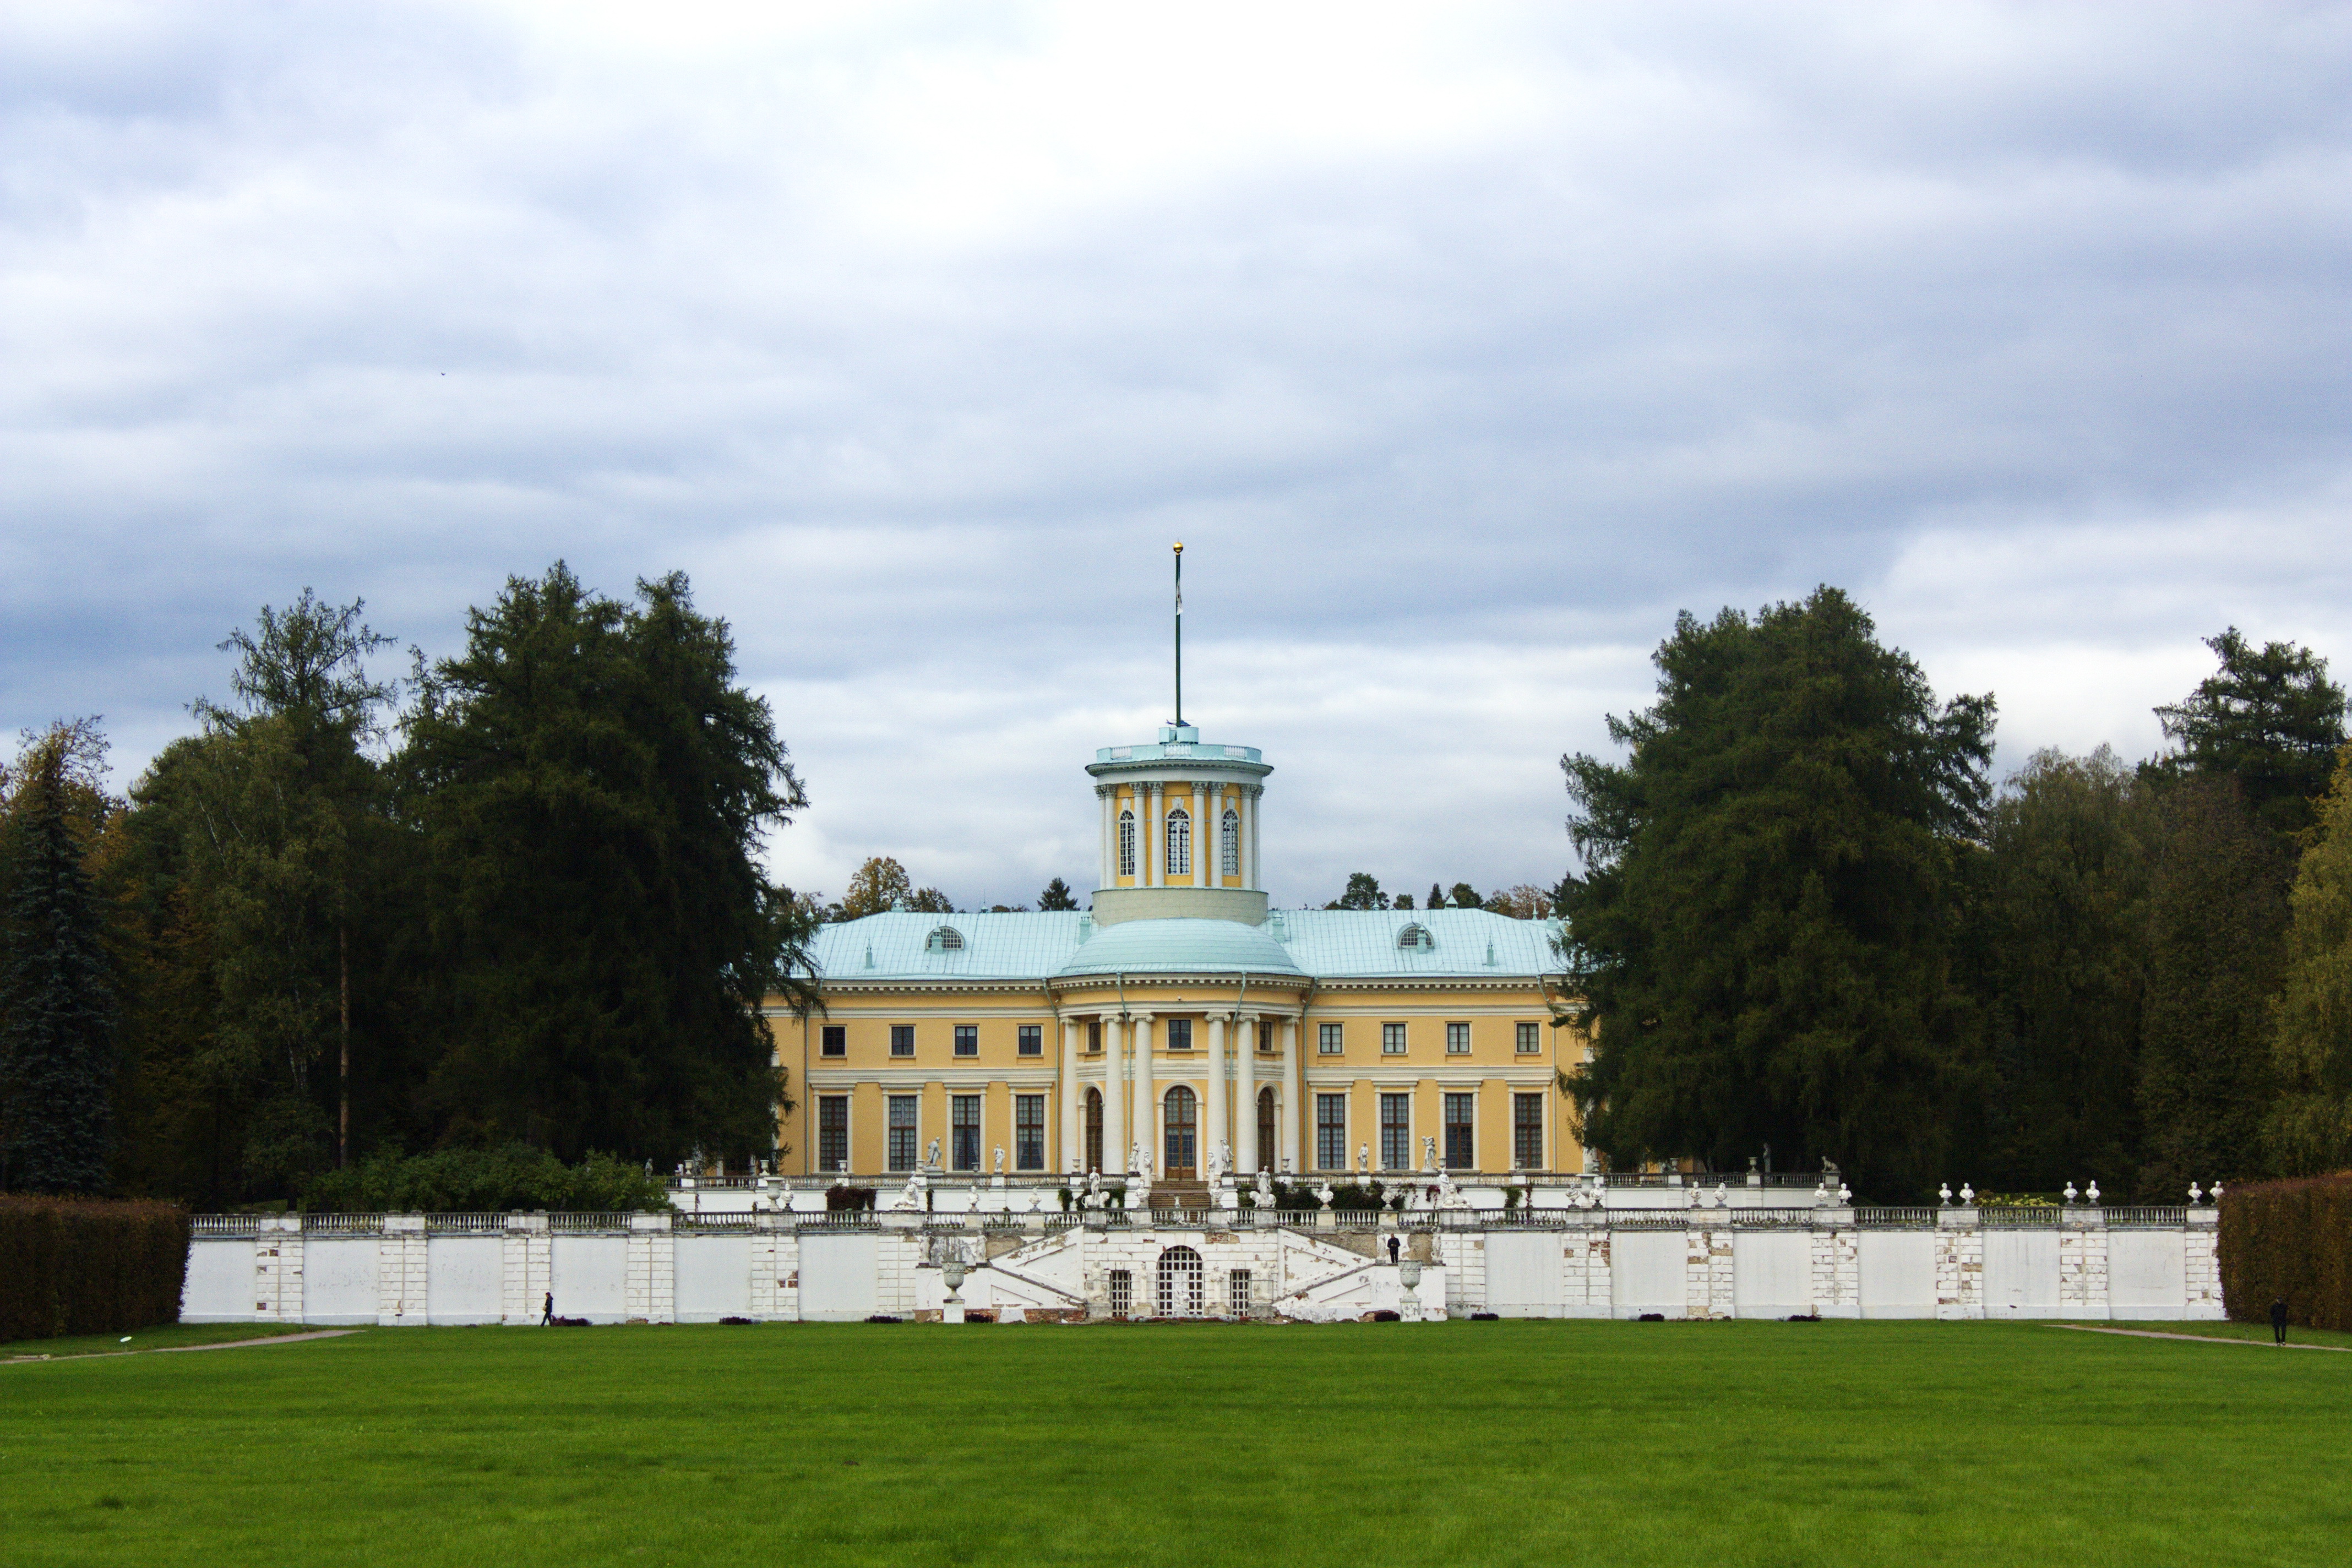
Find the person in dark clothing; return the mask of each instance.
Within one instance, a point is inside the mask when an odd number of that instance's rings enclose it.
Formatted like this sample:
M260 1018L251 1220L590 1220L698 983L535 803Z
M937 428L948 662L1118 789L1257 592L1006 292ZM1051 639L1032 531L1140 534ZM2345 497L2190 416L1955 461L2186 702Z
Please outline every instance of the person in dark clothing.
M542 1326L551 1326L553 1319L551 1289L545 1296L543 1307Z
M2269 1312L2270 1321L2273 1329L2274 1343L2284 1345L2286 1342L2286 1331L2288 1321L2288 1305L2283 1296L2274 1299Z
M1390 1259L1392 1265L1398 1262L1401 1249L1399 1237L1392 1235L1387 1238L1387 1245Z

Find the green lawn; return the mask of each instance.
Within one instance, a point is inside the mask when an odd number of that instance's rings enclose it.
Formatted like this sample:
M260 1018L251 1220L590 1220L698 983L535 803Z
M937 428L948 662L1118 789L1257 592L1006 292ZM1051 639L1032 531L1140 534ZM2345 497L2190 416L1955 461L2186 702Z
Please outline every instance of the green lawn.
M0 1361L45 1355L54 1359L70 1356L130 1352L156 1349L222 1343L315 1331L298 1325L215 1324L174 1324L141 1329L129 1336L114 1334L58 1338L0 1343Z
M47 1563L747 1564L1290 1564L1796 1565L2310 1563L2341 1561L2352 1534L2352 1360L2000 1324L1458 1322L1445 1325L1039 1327L842 1326L381 1331L278 1348L0 1366L0 1562Z

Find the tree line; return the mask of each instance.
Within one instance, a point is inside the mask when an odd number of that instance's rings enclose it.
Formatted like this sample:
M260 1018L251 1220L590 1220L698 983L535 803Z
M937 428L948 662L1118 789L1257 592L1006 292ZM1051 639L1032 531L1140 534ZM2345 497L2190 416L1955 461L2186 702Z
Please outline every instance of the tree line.
M2352 755L2345 750L2345 693L2311 650L2227 631L2209 640L2218 668L2178 701L2157 710L2167 749L2148 760L2041 752L1996 786L1990 772L1996 707L1990 695L1937 700L1916 660L1879 643L1872 621L1840 591L1823 587L1802 603L1679 621L1657 651L1657 704L1609 724L1622 758L1562 757L1582 874L1560 888L1572 1018L1594 1026L1592 1056L1562 1075L1590 1146L1621 1167L1668 1158L1737 1171L1752 1159L1801 1169L1832 1159L1882 1201L1919 1200L1947 1178L1990 1190L2047 1192L2095 1179L2105 1193L2178 1204L2192 1182L2343 1169L2352 1152Z
M697 611L683 574L639 584L626 601L589 590L561 563L468 613L463 650L391 680L378 674L391 640L309 591L221 645L236 659L227 699L194 702L195 732L170 742L121 799L104 790L103 740L93 723L61 724L29 741L0 792L0 1187L152 1194L212 1205L297 1196L331 1173L409 1152L522 1147L578 1166L597 1152L630 1164L774 1153L774 1110L789 1095L759 1007L767 996L808 999L804 905L761 873L761 843L806 803L766 703L739 683L729 627Z

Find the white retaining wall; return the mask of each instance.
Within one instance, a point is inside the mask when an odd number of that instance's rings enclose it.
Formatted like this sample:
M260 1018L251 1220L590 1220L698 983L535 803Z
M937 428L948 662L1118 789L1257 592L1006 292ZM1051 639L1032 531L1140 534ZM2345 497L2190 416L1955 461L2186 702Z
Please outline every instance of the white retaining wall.
M1389 1309L1420 1320L1485 1311L1513 1317L1747 1317L2217 1319L2222 1315L2211 1207L2111 1226L2100 1209L2074 1208L2017 1219L1956 1206L1893 1223L1858 1220L1853 1210L1548 1211L1536 1218L1457 1212L1374 1231L1327 1213L1246 1218L1192 1215L1083 1225L990 1224L934 1214L880 1214L856 1223L772 1211L698 1225L667 1214L605 1216L489 1215L200 1218L191 1246L183 1321L404 1325L538 1322L551 1292L556 1315L595 1321L860 1321L874 1314L931 1316L957 1306L1013 1319L1107 1315L1120 1270L1129 1317L1157 1315L1160 1270L1182 1247L1199 1260L1202 1315L1228 1316L1238 1281L1250 1315L1328 1321ZM948 1302L942 1266L953 1260L967 1269L957 1303ZM1410 1268L1389 1261L1392 1236ZM1190 1316L1189 1285L1176 1310Z

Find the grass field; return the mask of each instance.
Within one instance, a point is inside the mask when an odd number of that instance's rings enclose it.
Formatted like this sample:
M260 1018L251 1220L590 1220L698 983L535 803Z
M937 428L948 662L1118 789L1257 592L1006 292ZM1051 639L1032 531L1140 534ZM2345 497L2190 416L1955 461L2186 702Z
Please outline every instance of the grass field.
M2352 1357L2087 1334L2016 1324L1460 1322L1444 1325L1034 1327L842 1326L383 1331L273 1348L16 1363L0 1368L0 1563L50 1563L747 1564L1419 1564L1794 1565L2325 1563L2352 1552Z

